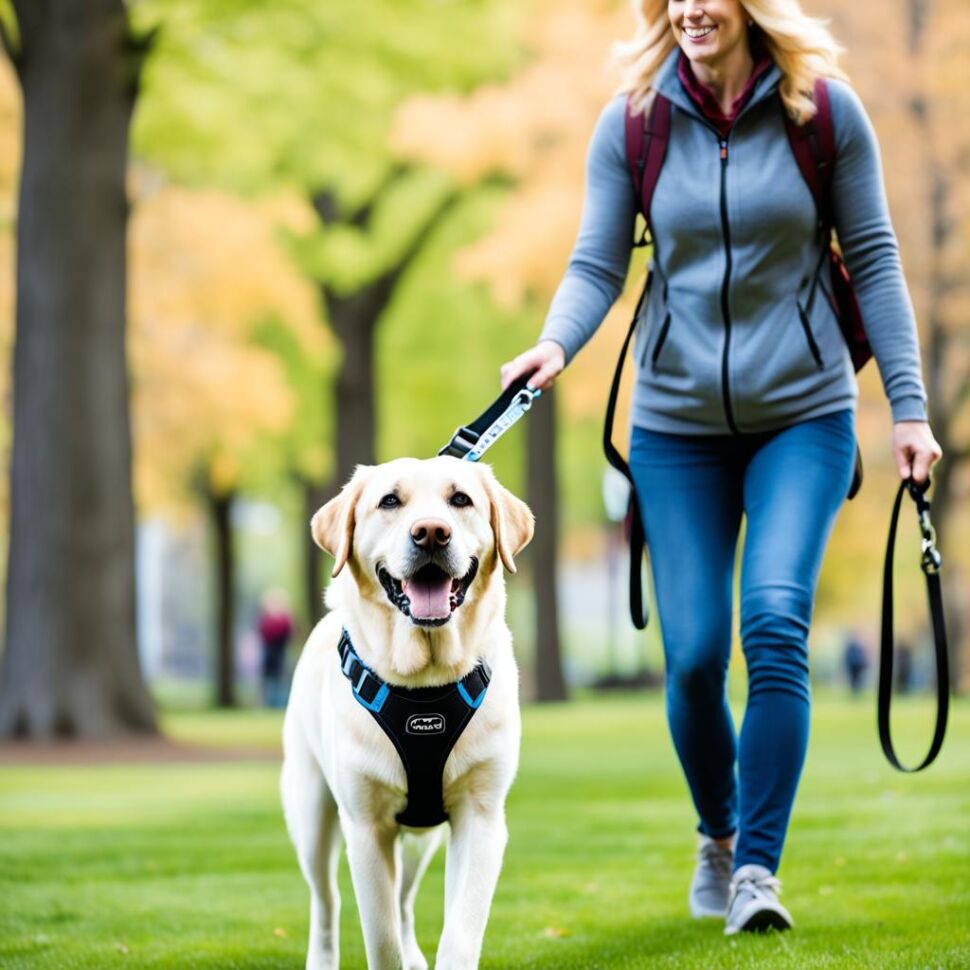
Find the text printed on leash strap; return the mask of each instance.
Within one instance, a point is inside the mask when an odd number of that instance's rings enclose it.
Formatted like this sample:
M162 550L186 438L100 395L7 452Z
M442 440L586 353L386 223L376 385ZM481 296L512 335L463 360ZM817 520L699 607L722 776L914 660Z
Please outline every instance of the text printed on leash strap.
M534 400L542 393L538 390L526 390L517 395L510 406L482 435L474 447L466 454L466 460L476 461L494 444L497 439L516 423L522 415L530 409Z

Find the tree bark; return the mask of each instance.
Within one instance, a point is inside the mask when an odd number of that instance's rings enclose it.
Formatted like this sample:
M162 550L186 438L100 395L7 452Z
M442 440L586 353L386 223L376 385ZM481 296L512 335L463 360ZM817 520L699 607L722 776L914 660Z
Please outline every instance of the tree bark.
M562 701L568 697L562 670L557 591L558 563L558 505L556 471L556 429L554 388L544 393L527 418L527 500L536 517L535 533L531 546L535 600L535 624L536 700L541 701Z
M220 494L211 490L206 494L213 529L215 575L216 637L215 704L221 708L236 707L234 634L235 620L235 559L231 515L234 492Z
M372 287L368 287L348 298L327 297L329 321L343 349L343 359L337 375L335 390L336 456L335 492L348 481L357 465L375 463L376 433L374 371L374 336L378 319L389 297L381 298Z
M142 54L128 40L123 0L18 0L20 49L12 54L24 93L24 152L19 199L16 333L13 376L13 438L5 651L0 686L0 735L36 738L115 735L155 731L154 709L139 669L135 631L134 524L125 329L127 203L125 193L128 130Z

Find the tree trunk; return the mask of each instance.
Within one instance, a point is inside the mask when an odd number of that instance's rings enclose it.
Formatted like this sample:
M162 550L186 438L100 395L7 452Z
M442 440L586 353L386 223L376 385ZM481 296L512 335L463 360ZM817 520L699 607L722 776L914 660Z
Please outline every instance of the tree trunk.
M235 691L235 664L234 641L235 611L234 587L235 579L235 564L231 517L234 493L218 494L210 490L207 497L211 517L215 549L216 639L215 704L222 709L236 706Z
M556 431L554 390L545 391L527 419L527 500L536 517L535 535L531 546L535 597L536 699L540 701L565 701L567 694L562 670L558 612L557 582L558 568L558 506L556 472Z
M373 464L376 460L376 398L374 382L374 339L377 326L401 279L423 248L428 238L449 213L459 197L456 192L442 198L393 264L373 279L348 295L338 294L325 284L321 285L321 293L331 327L341 342L344 357L337 377L335 406L336 420L336 467L332 495L336 493L350 478L357 464ZM337 199L332 192L321 190L311 200L324 226L340 224L366 228L383 194L393 188L400 171L391 169L387 180L364 207L348 220L340 223Z
M24 92L24 151L17 232L17 303L13 382L13 440L5 650L0 687L0 736L106 736L155 731L154 709L139 669L135 632L134 521L125 341L127 140L135 86L129 73L133 65L122 0L21 0L16 3L21 48L12 54Z
M347 482L358 464L372 464L376 461L375 454L376 431L373 344L378 317L387 300L382 300L375 306L371 306L371 288L348 299L329 298L328 305L331 326L341 342L343 358L337 377L335 390L336 446L336 462L335 485L337 490Z

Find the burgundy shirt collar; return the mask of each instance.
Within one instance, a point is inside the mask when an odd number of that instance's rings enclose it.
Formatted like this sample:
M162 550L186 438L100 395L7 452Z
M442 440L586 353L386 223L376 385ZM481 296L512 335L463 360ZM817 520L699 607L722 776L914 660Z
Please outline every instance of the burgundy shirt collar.
M686 92L708 120L716 126L722 138L727 137L738 115L750 98L757 82L771 67L773 63L767 51L762 44L756 44L752 52L756 60L751 74L743 89L733 103L729 114L724 114L713 92L696 78L688 57L681 51L677 69L679 78Z

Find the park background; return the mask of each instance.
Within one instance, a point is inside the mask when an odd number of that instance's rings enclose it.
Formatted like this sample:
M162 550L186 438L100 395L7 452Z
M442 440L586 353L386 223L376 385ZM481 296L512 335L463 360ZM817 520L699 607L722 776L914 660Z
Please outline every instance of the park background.
M274 799L279 713L258 711L259 598L270 587L288 590L297 620L296 649L320 609L329 563L309 542L308 517L363 463L433 453L497 394L499 365L533 343L576 236L588 135L616 80L606 65L610 43L632 33L630 5L610 0L366 0L320 4L297 0L2 1L0 76L0 442L12 474L0 476L6 571L0 721L0 771L5 966L100 966L121 956L138 965L297 966L305 933L304 892ZM892 213L919 324L932 426L945 451L932 494L944 565L956 707L947 751L927 779L896 779L879 762L871 706L844 696L841 653L850 631L876 652L885 533L898 478L890 451L891 419L874 363L862 373L858 428L867 473L861 494L841 511L820 580L812 638L818 736L806 774L801 859L849 830L864 837L865 863L833 848L837 876L795 886L832 915L846 911L836 884L869 887L845 964L823 962L809 931L806 954L751 945L751 961L857 966L875 945L880 966L970 965L967 761L970 577L970 9L957 0L811 1L806 10L827 17L847 52L843 62L878 131ZM663 959L669 942L685 966L717 966L719 941L683 926L679 888L651 886L635 857L690 876L685 794L665 738L659 694L589 694L597 684L651 684L662 673L658 623L637 635L626 620L624 558L604 509L600 433L608 382L645 262L635 254L626 293L550 395L488 454L500 478L538 511L538 534L509 590L525 701L573 701L527 709L523 773L512 799L509 885L485 944L490 966L639 966ZM896 578L897 631L914 649L913 695L901 703L898 728L911 761L930 728L932 670L915 522L904 521ZM567 789L574 815L550 834L546 785ZM898 937L873 929L897 911L909 916ZM743 709L743 660L732 671L731 702ZM645 898L659 906L664 929L644 928ZM645 829L603 837L602 822L621 830L632 812ZM361 954L352 919L343 937L351 962ZM568 873L549 862L582 842ZM610 932L598 924L600 908L617 915ZM581 888L578 908L563 886Z

